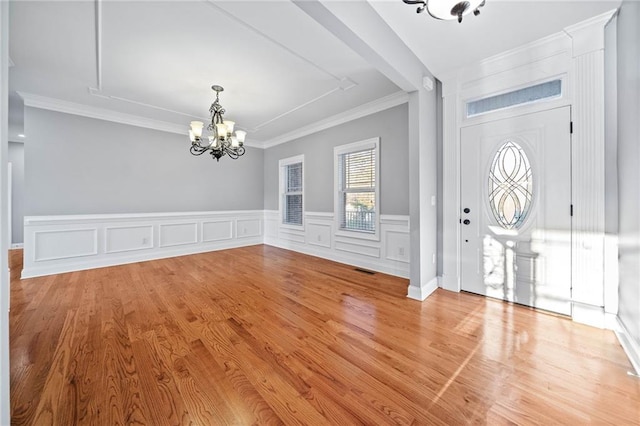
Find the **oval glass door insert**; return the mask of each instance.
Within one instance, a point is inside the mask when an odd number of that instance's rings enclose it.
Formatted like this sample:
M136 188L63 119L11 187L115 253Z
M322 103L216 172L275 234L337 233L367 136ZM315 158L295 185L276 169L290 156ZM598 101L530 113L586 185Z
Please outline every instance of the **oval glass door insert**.
M499 225L505 229L519 229L523 224L531 208L533 183L532 182L532 172L530 162L525 152L519 145L512 141L506 141L498 150L495 155L490 168L488 181L489 189L489 204L493 215Z

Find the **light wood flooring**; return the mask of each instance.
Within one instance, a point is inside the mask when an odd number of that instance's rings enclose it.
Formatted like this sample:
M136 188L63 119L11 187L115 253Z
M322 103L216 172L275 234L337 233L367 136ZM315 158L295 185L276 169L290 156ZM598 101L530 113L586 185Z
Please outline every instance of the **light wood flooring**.
M640 380L626 374L631 368L613 333L577 324L568 319L477 296L438 290L423 303L406 298L407 281L382 274L366 275L352 267L267 246L261 245L243 248L25 280L19 280L22 251L11 251L11 391L12 423L18 425L221 425L232 424L383 425L536 424L551 425L606 424L625 425L640 424Z

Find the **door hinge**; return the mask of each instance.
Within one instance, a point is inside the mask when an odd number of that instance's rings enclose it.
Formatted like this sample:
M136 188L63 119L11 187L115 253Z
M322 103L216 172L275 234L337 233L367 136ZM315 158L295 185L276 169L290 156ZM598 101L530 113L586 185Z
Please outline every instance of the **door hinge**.
M570 207L570 216L573 216L573 204L571 204Z
M573 121L570 121L570 134L573 134Z

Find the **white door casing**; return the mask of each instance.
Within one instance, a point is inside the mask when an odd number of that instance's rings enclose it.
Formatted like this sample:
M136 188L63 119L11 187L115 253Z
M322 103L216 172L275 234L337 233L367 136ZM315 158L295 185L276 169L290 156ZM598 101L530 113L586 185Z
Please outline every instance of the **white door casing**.
M571 315L571 162L570 107L564 107L461 128L461 210L460 214L461 238L461 290L498 298L567 315Z

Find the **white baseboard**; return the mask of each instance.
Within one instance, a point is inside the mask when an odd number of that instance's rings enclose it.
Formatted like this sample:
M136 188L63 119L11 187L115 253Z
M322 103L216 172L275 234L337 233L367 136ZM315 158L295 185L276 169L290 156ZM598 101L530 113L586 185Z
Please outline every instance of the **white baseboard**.
M428 282L421 285L420 287L411 285L408 286L408 292L407 297L414 300L423 301L430 295L438 288L438 279L439 278L435 277Z
M635 371L636 376L640 376L640 343L633 338L622 321L617 316L617 326L614 330L619 341Z
M603 329L607 329L614 330L617 326L616 316L613 314L605 312L604 308L599 306L594 306L573 301L572 304L572 312L571 316L573 321L583 324Z
M262 239L254 239L239 241L234 241L222 244L208 245L202 245L195 247L180 247L161 251L157 250L149 253L118 257L109 258L89 259L90 260L64 264L56 264L40 266L34 266L22 269L21 279L26 279L49 275L114 266L133 263L188 255L215 251L248 246L262 244Z

